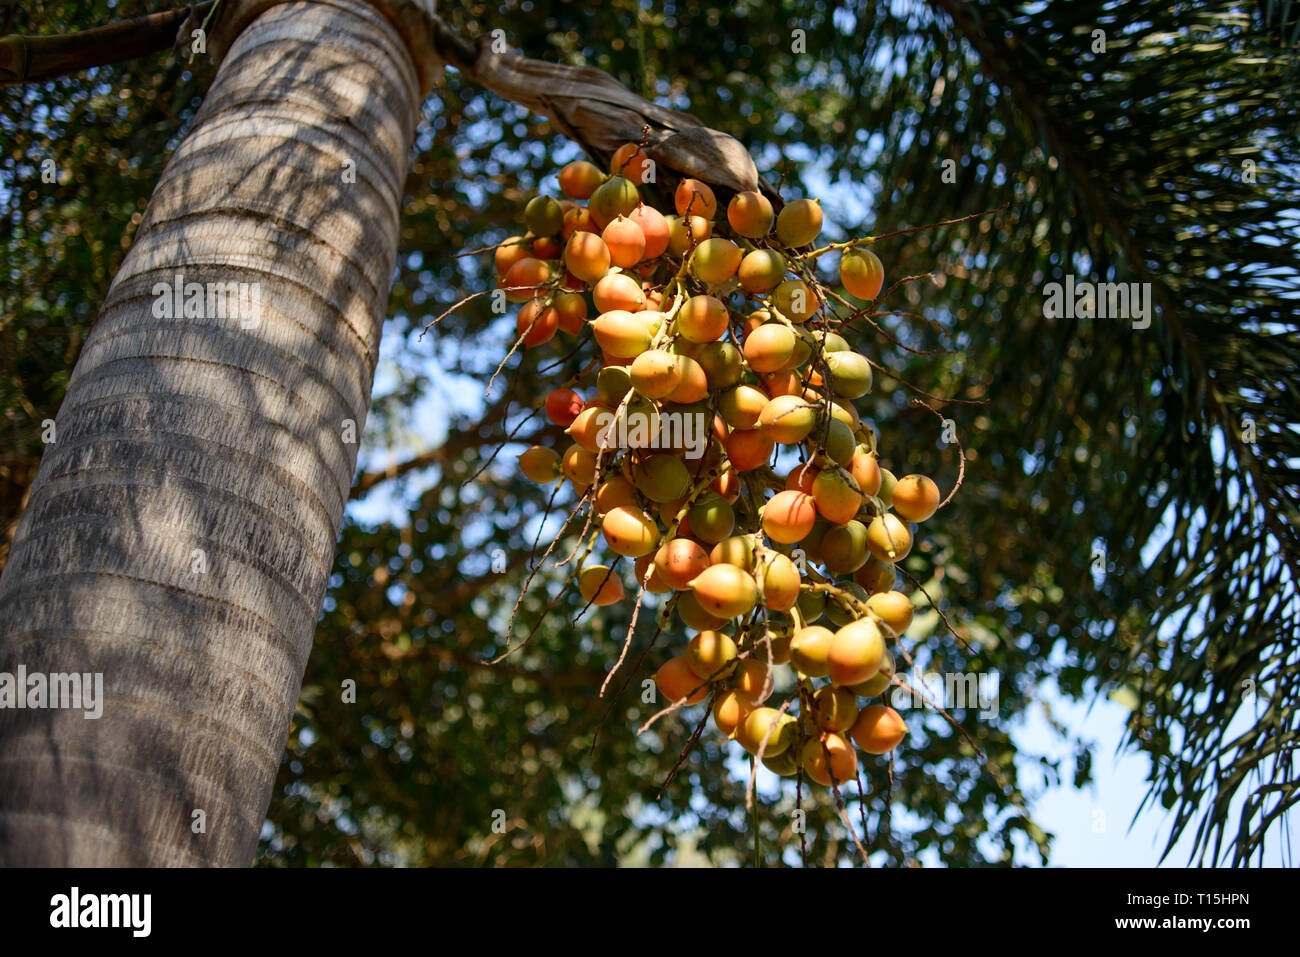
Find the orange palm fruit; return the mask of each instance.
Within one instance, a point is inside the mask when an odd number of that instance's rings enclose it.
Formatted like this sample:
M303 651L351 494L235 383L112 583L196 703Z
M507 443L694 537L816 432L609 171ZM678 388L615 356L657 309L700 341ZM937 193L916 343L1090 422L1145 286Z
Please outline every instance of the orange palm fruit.
M884 639L874 621L868 617L849 624L836 631L827 651L827 676L837 685L852 686L868 680L878 672L885 653Z
M584 281L593 282L603 277L610 267L611 261L609 249L599 235L591 232L575 231L569 238L565 246L564 259L566 267L574 276Z
M774 444L770 438L759 429L743 430L737 429L730 433L726 442L726 452L731 466L738 472L750 471L766 464L774 449Z
M879 294L883 285L884 275L883 264L876 254L867 248L860 250L848 250L843 253L840 264L840 280L846 291L861 299L874 300Z
M669 242L669 225L665 217L653 207L642 204L626 215L628 220L641 228L644 240L643 258L649 260L657 258L667 250Z
M584 600L598 606L606 606L622 600L624 596L624 590L622 582L616 574L612 573L610 568L604 564L584 567L578 578L579 591Z
M675 192L674 200L676 210L679 216L693 215L711 220L716 216L717 208L716 199L712 190L707 184L697 179L688 178L682 180Z
M699 544L689 539L679 537L664 543L655 554L654 560L661 578L675 590L684 591L690 589L692 580L696 578L711 564L709 555Z
M931 517L938 508L940 497L939 489L931 479L923 475L911 474L898 479L893 489L892 508L900 516L910 522L922 522Z
M607 513L602 520L602 532L610 548L619 554L631 557L639 557L655 551L659 535L657 522L642 509L631 506L619 506Z
M889 512L875 517L867 527L868 547L876 559L893 563L900 561L909 554L912 544L912 535L906 524L898 517Z
M729 203L727 211L728 222L736 233L749 239L759 239L765 237L771 230L775 217L771 203L758 191L747 191L736 194Z
M605 177L598 167L588 161L576 160L563 167L558 174L560 188L566 195L576 200L586 200L601 183Z
M767 535L775 541L784 544L793 544L803 540L811 532L816 519L816 508L812 496L799 491L787 490L777 493L763 508L763 528Z
M746 614L753 609L757 601L757 587L753 578L748 572L731 565L721 564L708 566L691 583L692 592L704 610L718 617L727 619Z
M802 762L804 769L813 780L824 786L842 786L850 780L856 780L857 768L857 757L853 748L845 738L839 734L827 733L819 739L813 739L805 743L802 754Z
M666 699L675 702L689 695L687 704L694 704L704 700L708 694L708 685L690 670L687 657L683 654L671 658L660 667L654 677L657 686Z
M878 755L887 753L895 749L907 733L908 729L901 715L894 709L886 705L874 704L861 710L850 732L853 741L865 752Z

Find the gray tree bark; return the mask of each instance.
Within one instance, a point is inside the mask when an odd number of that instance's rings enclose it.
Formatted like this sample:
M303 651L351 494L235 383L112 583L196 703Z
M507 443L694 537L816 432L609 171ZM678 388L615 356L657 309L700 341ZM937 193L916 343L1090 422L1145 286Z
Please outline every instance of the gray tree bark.
M424 80L395 21L362 1L273 5L235 34L192 130L169 162L77 364L0 582L0 673L103 673L103 715L97 720L71 709L0 708L0 863L8 865L247 865L253 858L320 610L365 421L399 233L399 204ZM260 314L219 315L218 304L204 296L202 314L166 318L157 284L173 285L258 283Z

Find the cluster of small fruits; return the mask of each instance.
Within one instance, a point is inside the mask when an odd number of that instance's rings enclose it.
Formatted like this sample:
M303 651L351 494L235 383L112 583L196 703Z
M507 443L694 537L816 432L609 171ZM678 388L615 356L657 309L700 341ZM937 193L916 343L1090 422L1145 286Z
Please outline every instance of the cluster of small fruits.
M818 256L840 251L839 286L867 303L880 296L884 265L861 241L812 247L822 228L822 210L815 199L795 199L778 212L760 191L737 193L719 218L715 193L704 181L684 179L674 192L675 215L664 215L648 201L654 165L639 145L629 143L615 152L608 176L589 161L571 162L558 173L564 199L535 196L523 211L528 234L509 238L494 251L498 283L510 300L523 303L516 325L524 348L539 347L560 333L595 339L591 363L575 380L545 396L545 414L572 439L563 451L534 445L519 457L521 471L534 482L571 482L593 531L584 560L602 539L608 551L634 560L638 591L672 596L674 614L694 636L654 674L658 688L670 701L696 704L711 696L716 727L782 777L803 773L827 787L856 777L858 748L875 756L893 751L908 730L899 713L877 699L895 679L890 645L910 627L914 607L896 587L896 564L911 551L915 524L929 519L940 505L939 488L923 474L898 478L879 464L875 432L862 422L854 404L872 388L872 364L840 335L827 288L814 273ZM615 562L584 565L574 575L584 601L602 606L629 599ZM777 668L793 667L793 691L783 707L771 706ZM702 423L702 439L692 447L684 430L663 427L692 416ZM799 460L782 479L769 463L782 457Z

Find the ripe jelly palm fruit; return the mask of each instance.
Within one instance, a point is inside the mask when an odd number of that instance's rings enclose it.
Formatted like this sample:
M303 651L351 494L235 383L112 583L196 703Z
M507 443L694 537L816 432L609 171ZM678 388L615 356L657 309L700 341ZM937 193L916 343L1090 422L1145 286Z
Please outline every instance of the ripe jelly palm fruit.
M579 279L590 282L598 281L610 268L611 260L608 248L601 237L593 233L582 231L576 231L569 238L566 244L564 254L565 265L569 272Z
M622 600L624 596L623 584L617 575L612 573L610 567L603 565L594 565L583 568L578 577L579 592L584 600L598 606L606 606Z
M824 786L842 786L850 780L856 780L857 770L857 757L853 748L843 736L833 733L826 733L819 739L812 739L805 743L801 757L804 769L812 780Z
M718 730L728 738L734 738L740 725L748 715L757 705L752 695L739 689L732 689L722 694L716 699L713 710L713 718Z
M811 286L799 279L789 279L778 283L773 293L773 302L777 309L788 319L796 323L803 323L815 314L820 304Z
M682 358L660 349L652 349L637 355L628 369L632 383L637 392L649 399L664 399L673 393L681 383L682 369L678 360Z
M620 506L607 513L602 520L602 532L609 547L618 554L631 557L640 557L656 550L659 534L658 527L653 517L640 508L629 506Z
M649 348L654 334L652 328L645 318L645 312L634 313L624 310L616 310L601 314L590 324L600 347L611 355L621 358L633 359Z
M731 467L738 472L747 472L759 468L767 463L774 449L774 444L770 438L759 429L746 430L736 429L728 435L725 445L726 454Z
M564 211L554 198L543 196L536 196L525 206L524 219L529 230L535 237L546 237L561 233L564 221Z
M660 691L666 699L675 702L689 695L687 704L694 704L704 700L708 694L708 686L690 670L687 656L683 654L674 657L665 662L655 674L654 679Z
M737 730L736 739L750 754L757 754L761 747L765 756L776 756L790 748L797 738L797 729L794 719L788 715L782 715L777 709L768 707L757 707L751 711Z
M507 300L514 302L524 302L542 295L542 285L550 279L550 269L545 262L531 256L526 256L513 264L502 279L502 288L505 292Z
M539 484L546 484L561 479L564 474L561 469L559 455L552 449L534 445L518 456L521 472L530 480Z
M790 651L790 661L799 672L808 677L815 678L826 677L828 668L827 659L831 643L836 635L827 628L817 625L811 625L796 632L791 640Z
M524 259L532 257L531 248L527 238L520 236L512 236L503 241L496 249L494 253L494 264L498 276L503 278L515 264Z
M575 335L584 331L586 326L587 308L586 302L581 295L571 292L561 292L554 297L553 306L557 315L560 329L568 334Z
M668 401L680 406L689 406L706 398L709 391L709 383L703 367L694 359L687 355L677 355L676 359L679 377L678 385L667 398Z
M853 573L863 566L870 556L867 528L858 520L851 520L842 525L833 525L828 527L819 544L818 554L822 562L832 574L840 575Z
M637 312L644 310L647 303L640 283L627 274L616 272L609 272L600 278L595 284L592 290L592 296L598 311L602 313L618 310Z
M815 429L818 417L818 408L798 396L783 395L770 399L764 406L759 417L759 425L774 442L782 444L796 444L809 436Z
M770 400L762 390L754 386L741 384L724 392L719 396L718 411L726 424L736 429L752 429L759 426L761 413Z
M721 618L728 619L746 614L753 609L757 602L757 586L752 576L743 570L730 565L711 565L692 581L691 588L701 607L709 613Z
M786 205L781 211L776 220L776 233L781 242L789 247L800 247L812 242L821 232L823 217L821 207L816 200L800 199Z
M620 216L628 216L641 202L636 186L628 179L622 176L612 176L593 192L588 204L588 208L597 226L602 229Z
M842 525L853 519L863 503L863 497L856 482L850 473L841 468L828 468L817 475L812 484L812 493L818 513L824 518L831 522Z
M725 304L718 298L707 295L697 295L691 297L684 302L675 319L677 331L687 340L697 343L708 343L719 339L728 329L729 315Z
M648 178L649 171L655 167L642 147L635 143L624 143L613 153L610 163L610 174L624 177L635 183L643 184L654 181Z
M850 732L852 739L863 751L871 754L882 755L894 750L902 741L908 730L907 726L899 713L890 706L875 704L861 710Z
M753 563L753 548L751 538L745 535L727 537L715 544L709 556L711 562L721 564L730 564L748 571L752 571Z
M770 555L761 568L761 575L763 583L763 604L771 611L787 611L795 605L800 595L801 577L795 563L788 557L782 554L776 553Z
M595 455L576 443L569 446L563 454L561 460L561 467L566 477L577 486L588 487L594 482L595 474Z
M669 230L669 248L676 256L685 256L692 246L697 246L711 236L712 224L706 218L696 215L688 217L673 216L667 218Z
M772 540L784 544L792 544L802 541L812 530L816 517L815 503L811 495L793 490L786 490L777 493L763 508L763 529Z
M583 401L580 395L572 389L560 388L551 391L547 396L544 403L546 416L552 423L565 427L569 426L583 409Z
M728 205L727 214L728 221L735 233L750 239L759 239L764 237L770 232L774 219L774 213L770 202L758 191L746 191L735 195Z
M741 286L746 292L758 294L767 292L777 287L784 278L786 266L784 256L774 250L756 249L744 255L737 270L737 277Z
M785 484L785 489L802 491L807 494L812 494L812 486L820 470L810 461L796 466L788 473Z
M848 730L856 720L859 710L855 695L850 689L831 685L827 685L819 689L814 696L814 720L819 730L827 732L842 732Z
M908 555L912 546L912 535L906 524L896 516L889 512L872 519L867 528L868 546L873 556L882 561L896 563Z
M831 388L835 395L849 399L857 399L868 393L871 389L873 381L872 369L866 357L856 352L847 351L831 353L826 356L826 362L831 374Z
M627 219L641 229L645 244L643 254L645 261L657 258L667 250L669 243L669 225L667 219L654 207L641 204L627 215Z
M716 216L717 208L716 199L712 190L706 183L696 179L687 178L682 180L674 195L675 208L679 216L693 215L711 220Z
M702 282L712 285L724 283L735 275L742 260L742 252L738 246L730 240L718 237L705 240L697 245L691 256L691 272Z
M532 348L543 344L553 338L559 326L558 316L553 308L544 307L542 299L532 299L522 307L517 317L517 333L521 336L524 348Z
M634 567L636 581L644 584L645 590L653 594L664 594L673 591L660 577L656 568L653 567L653 555L645 555L636 559Z
M564 225L562 231L563 239L568 240L575 232L587 232L599 235L599 229L589 211L586 207L577 207L566 211L564 218Z
M898 479L892 494L892 508L900 516L910 522L923 522L932 516L938 508L940 497L939 489L931 479L923 475L911 474Z
M883 693L891 684L894 671L893 657L886 651L884 659L878 672L871 678L866 681L850 687L854 694L860 697L873 697Z
M595 505L598 515L603 515L620 506L637 506L637 501L634 484L622 475L613 474L606 477L597 487L595 495Z
M734 526L734 512L729 502L719 494L710 491L703 494L689 510L687 514L687 520L694 535L702 541L710 544L714 544L729 536Z
M744 355L751 369L757 372L772 372L782 369L791 358L795 350L796 338L793 332L782 324L773 322L762 325L752 331L746 338L744 344Z
M868 452L865 446L857 446L848 466L862 494L866 496L875 496L880 489L882 477L877 456Z
M884 638L873 620L864 618L842 627L836 631L827 651L826 664L828 678L837 685L852 686L868 680L879 671L885 652Z
M711 680L720 680L728 677L734 670L734 662L738 652L737 646L732 638L724 633L713 630L706 630L693 637L687 647L687 662L694 674L701 678Z
M772 689L769 685L769 671L765 657L761 659L750 657L741 661L737 670L735 683L737 688L753 695L757 701L761 702L769 695Z
M843 253L840 264L840 280L847 292L863 300L874 300L879 294L883 285L884 273L882 262L875 253L867 249L860 250L847 250Z
M674 538L661 546L655 554L654 560L661 578L676 591L688 591L691 582L711 565L710 557L698 543L686 538Z
M691 486L690 473L682 460L670 454L665 453L652 455L633 467L633 480L637 488L651 501L657 504L678 500L688 492Z
M587 200L606 177L599 168L587 161L578 160L569 163L560 170L558 177L561 190L568 196L576 200Z
M890 590L871 595L866 601L867 607L883 621L885 625L893 634L885 633L890 637L903 635L911 624L914 613L914 609L909 598L901 592Z
M631 267L637 265L644 257L646 246L645 234L636 223L626 216L619 216L607 225L602 232L602 238L610 252L612 265L619 267Z
M602 407L594 405L582 409L566 430L576 443L589 452L599 452L601 447L602 433L612 420L612 412Z

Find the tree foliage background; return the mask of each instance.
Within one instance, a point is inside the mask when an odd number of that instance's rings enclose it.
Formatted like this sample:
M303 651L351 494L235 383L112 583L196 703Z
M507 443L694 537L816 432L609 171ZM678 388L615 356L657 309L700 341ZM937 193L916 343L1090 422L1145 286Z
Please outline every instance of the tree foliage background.
M600 66L635 90L738 137L785 196L822 195L831 237L888 232L997 208L996 214L880 242L889 277L934 274L900 288L854 342L894 372L879 379L866 415L879 425L886 462L954 481L957 467L929 412L908 405L919 389L956 422L967 453L965 484L908 563L969 646L956 643L932 613L912 633L920 662L937 671L996 671L1001 677L998 718L954 712L986 759L935 714L908 716L914 731L893 764L868 767L864 815L875 861L977 864L1050 860L1050 844L1018 782L1029 765L1082 786L1094 760L1083 729L1059 728L1074 754L1064 762L1018 751L1009 733L1049 681L1074 700L1110 695L1132 706L1128 745L1151 755L1150 801L1175 813L1170 845L1189 827L1200 862L1244 862L1297 797L1300 463L1296 262L1300 164L1295 123L1297 12L1286 3L1041 0L1030 3L604 3L524 2L448 4L439 12L466 37L500 28L525 55ZM486 398L486 383L513 339L513 324L476 299L420 335L427 322L490 281L485 256L454 257L518 232L521 207L578 150L538 119L448 73L426 102L408 183L402 248L357 492L366 508L347 522L258 860L267 865L745 862L756 854L743 800L744 768L707 732L672 784L659 792L697 712L637 739L639 681L660 661L652 652L588 753L606 704L595 696L626 629L625 611L605 609L569 625L579 606L563 598L526 648L492 668L548 501L512 468L516 444L557 438L532 411L557 354L514 356ZM0 516L6 545L77 354L167 156L184 135L213 73L209 63L172 52L37 85L0 87L0 189L5 277L0 296ZM1156 312L1148 330L1118 320L1044 318L1043 287L1070 274L1098 281L1151 282ZM0 6L0 33L63 33L163 8L160 4L73 2ZM793 793L766 790L757 815L764 863L800 858L789 824ZM810 863L854 860L834 813L820 796L806 842ZM529 631L559 582L540 573L515 634ZM485 459L517 428L515 439L480 476ZM339 700L343 680L357 682L356 704ZM58 169L57 185L40 181L45 159Z

